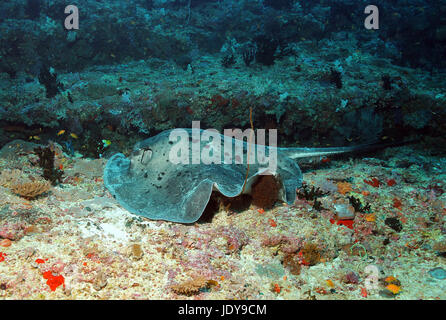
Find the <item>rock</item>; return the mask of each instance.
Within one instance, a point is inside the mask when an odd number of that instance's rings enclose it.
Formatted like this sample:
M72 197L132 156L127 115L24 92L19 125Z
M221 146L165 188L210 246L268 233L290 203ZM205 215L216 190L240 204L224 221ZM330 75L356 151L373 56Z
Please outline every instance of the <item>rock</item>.
M105 274L101 271L99 271L97 275L93 284L94 289L98 291L100 290L106 286L108 282L107 283L107 278Z
M140 244L132 244L129 249L130 249L130 253L134 260L140 260L142 257L144 253L142 249Z
M17 240L21 239L25 234L24 230L20 224L13 223L9 223L5 221L1 221L0 230L0 238L3 238L16 241Z
M341 204L335 204L334 206L336 210L336 214L339 220L350 220L355 218L355 210L351 205L347 204L339 203Z
M359 282L359 278L358 274L352 271L345 275L344 281L345 283L354 284L358 284Z
M439 267L432 269L427 272L434 278L438 280L442 280L446 279L446 270L440 267Z
M400 232L403 228L402 224L401 223L398 218L392 217L385 219L385 224L397 232Z
M39 224L45 224L45 228L49 228L53 225L51 219L47 217L43 217L41 212L38 210L33 208L27 209L22 209L12 210L8 208L3 208L0 212L0 237L16 241L22 238L27 234L39 229L36 225Z

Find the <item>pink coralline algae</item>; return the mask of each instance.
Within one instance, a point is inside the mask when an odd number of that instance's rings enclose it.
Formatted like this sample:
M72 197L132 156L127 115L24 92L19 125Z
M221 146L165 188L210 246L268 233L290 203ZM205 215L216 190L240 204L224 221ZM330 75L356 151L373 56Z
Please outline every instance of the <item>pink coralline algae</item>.
M358 284L359 282L359 277L356 273L352 271L352 272L347 273L345 276L345 282L347 283L354 284Z
M0 229L0 237L3 238L13 240L18 240L22 238L25 234L24 230L25 228L23 224L9 223L8 223L4 221Z
M234 227L221 227L217 229L217 232L222 235L227 240L230 251L238 251L245 245L249 242L249 239L247 235L241 230Z
M298 251L299 251L302 246L302 240L298 238L282 235L278 236L275 236L266 238L262 242L262 246L271 247L278 246L276 245L281 245L281 251L285 253L294 253Z

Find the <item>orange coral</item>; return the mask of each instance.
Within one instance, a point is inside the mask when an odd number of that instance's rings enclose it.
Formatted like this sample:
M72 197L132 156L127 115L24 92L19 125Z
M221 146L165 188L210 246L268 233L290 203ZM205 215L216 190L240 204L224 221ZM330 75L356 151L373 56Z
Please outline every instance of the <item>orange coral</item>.
M178 284L172 285L169 287L176 293L182 295L191 296L199 293L201 289L208 288L208 287L218 282L210 280L209 280L204 277L200 276L190 280L188 280Z
M328 279L327 278L326 283L330 288L334 288L334 284L332 280Z
M142 257L144 253L142 249L140 244L132 244L130 247L131 256L136 260L140 260Z
M35 181L17 184L11 187L11 191L16 194L17 194L26 199L32 199L46 192L51 188L51 184L47 181L41 181L35 180Z
M395 295L399 293L401 289L400 286L394 284L390 284L386 286L387 291L388 290Z
M7 239L4 239L0 241L0 246L4 247L8 247L11 246L11 242L12 244L11 240Z
M352 187L350 183L346 182L340 182L338 183L337 184L338 192L344 195L347 193L352 191Z
M280 293L281 291L281 287L276 283L275 285L274 283L273 291L277 293Z

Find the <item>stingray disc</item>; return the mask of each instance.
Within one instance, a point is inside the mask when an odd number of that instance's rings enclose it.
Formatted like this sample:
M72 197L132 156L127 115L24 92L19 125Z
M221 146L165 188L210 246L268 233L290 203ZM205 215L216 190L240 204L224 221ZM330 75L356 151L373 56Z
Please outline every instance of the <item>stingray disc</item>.
M261 174L274 174L283 188L283 201L294 202L297 188L302 185L302 174L296 163L279 150L253 144L249 147L248 143L207 130L191 129L176 129L166 131L136 144L133 152L128 158L119 152L108 160L104 173L104 184L122 206L132 213L156 220L164 220L183 223L193 223L199 219L208 203L213 190L217 190L226 197L235 197L241 194L247 171L248 153L250 165L245 193L250 193L250 187Z

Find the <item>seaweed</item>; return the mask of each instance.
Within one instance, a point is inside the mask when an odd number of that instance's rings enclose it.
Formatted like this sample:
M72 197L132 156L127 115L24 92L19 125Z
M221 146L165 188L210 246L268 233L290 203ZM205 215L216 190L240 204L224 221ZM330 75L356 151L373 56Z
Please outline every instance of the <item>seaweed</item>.
M313 209L320 211L325 208L322 207L322 202L317 199L330 193L328 192L323 192L320 188L313 186L312 185L311 190L307 185L303 185L303 187L298 191L297 192L297 196L299 199L303 199L309 201L313 201Z
M392 89L392 81L391 77L387 74L386 74L381 77L382 82L382 85L383 89L387 91Z
M322 206L322 202L316 199L315 201L314 199L313 208L314 209L318 211L320 211L324 209Z
M357 213L358 212L362 213L366 213L370 212L371 208L371 207L370 203L366 203L366 205L364 206L361 201L353 196L349 196L348 198L350 203Z
M250 46L248 47L246 47L242 52L242 58L246 66L249 67L252 62L254 61L256 54L256 50L254 47Z
M54 185L55 185L62 180L63 170L57 169L54 166L55 151L48 147L43 148L39 147L34 149L35 154L39 157L39 165L43 170L43 177Z
M331 69L330 76L330 83L331 81L334 85L335 83L336 88L340 89L343 87L342 76L341 72L333 69Z
M226 68L228 68L235 64L236 62L235 58L233 54L229 55L226 55L221 61L222 66Z
M70 103L73 103L74 101L69 91L67 94L67 98Z
M398 218L392 217L385 219L385 224L397 232L400 232L403 228L402 224L401 223Z
M257 47L257 49L255 57L257 62L267 66L273 65L274 63L276 50L279 45L279 42L275 40L264 35L260 36L258 36L255 40Z
M62 88L63 91L63 86L57 79L57 74L56 74L50 70L50 68L46 66L42 66L42 67L38 76L39 83L40 83L45 86L46 92L46 96L47 98L51 98L55 96L59 93Z
M329 193L323 191L319 188L314 186L311 187L311 190L307 185L303 185L301 189L297 192L297 197L300 199L311 201L315 200L319 197L327 195Z
M193 61L192 57L186 54L184 54L174 59L176 64L184 70L186 71L188 68L188 66L191 66ZM193 69L192 70L193 72Z

